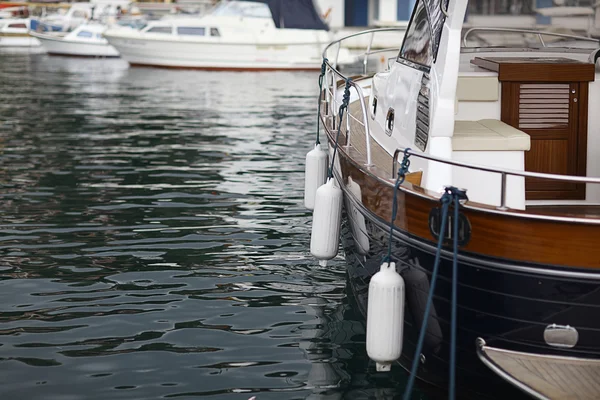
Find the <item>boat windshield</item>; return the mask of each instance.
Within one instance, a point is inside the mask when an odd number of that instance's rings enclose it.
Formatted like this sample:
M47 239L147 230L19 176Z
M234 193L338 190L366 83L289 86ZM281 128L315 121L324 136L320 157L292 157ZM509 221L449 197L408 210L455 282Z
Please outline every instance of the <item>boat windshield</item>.
M264 3L244 2L233 1L229 2L222 2L213 10L212 14L216 16L239 16L257 18L271 18L271 12L268 5Z

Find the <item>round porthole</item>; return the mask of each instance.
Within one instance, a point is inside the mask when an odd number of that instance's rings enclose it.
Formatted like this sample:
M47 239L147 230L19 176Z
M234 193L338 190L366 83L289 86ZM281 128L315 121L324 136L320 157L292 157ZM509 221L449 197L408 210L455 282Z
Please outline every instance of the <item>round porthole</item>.
M388 111L386 118L386 127L385 125L386 131L386 133L389 137L392 134L394 126L394 111L391 107Z

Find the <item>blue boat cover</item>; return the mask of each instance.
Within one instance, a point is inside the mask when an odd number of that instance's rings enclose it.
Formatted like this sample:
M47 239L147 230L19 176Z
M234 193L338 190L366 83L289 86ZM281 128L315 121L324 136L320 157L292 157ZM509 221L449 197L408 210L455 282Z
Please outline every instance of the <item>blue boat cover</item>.
M262 0L269 5L276 28L300 29L329 30L328 26L324 23L315 8L312 0Z

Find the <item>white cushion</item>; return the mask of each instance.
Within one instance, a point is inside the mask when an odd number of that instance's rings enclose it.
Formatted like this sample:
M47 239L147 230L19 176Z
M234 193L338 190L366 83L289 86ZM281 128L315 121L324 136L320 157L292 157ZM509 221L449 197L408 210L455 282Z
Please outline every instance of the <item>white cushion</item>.
M487 119L476 121L455 121L452 143L454 151L528 151L530 148L530 136L527 134L501 121L492 119Z
M497 101L499 97L499 84L497 76L459 76L457 86L456 97L458 101Z

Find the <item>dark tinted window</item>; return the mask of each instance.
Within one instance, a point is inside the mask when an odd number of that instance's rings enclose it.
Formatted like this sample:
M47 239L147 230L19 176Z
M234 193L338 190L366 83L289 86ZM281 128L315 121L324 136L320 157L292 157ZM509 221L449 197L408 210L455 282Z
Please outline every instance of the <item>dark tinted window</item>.
M432 43L431 32L426 9L422 0L418 0L415 6L409 27L406 33L399 57L418 64L426 66L431 66L433 58L432 55Z
M152 33L156 33L171 34L172 32L172 27L158 26L150 29L146 32Z
M16 24L12 24L8 25L8 28L27 28L26 24L24 23L14 23Z
M204 36L205 34L205 28L203 27L178 27L176 32L180 35L191 35Z
M218 37L220 36L220 33L218 29L216 28L210 28L210 32L211 36Z

